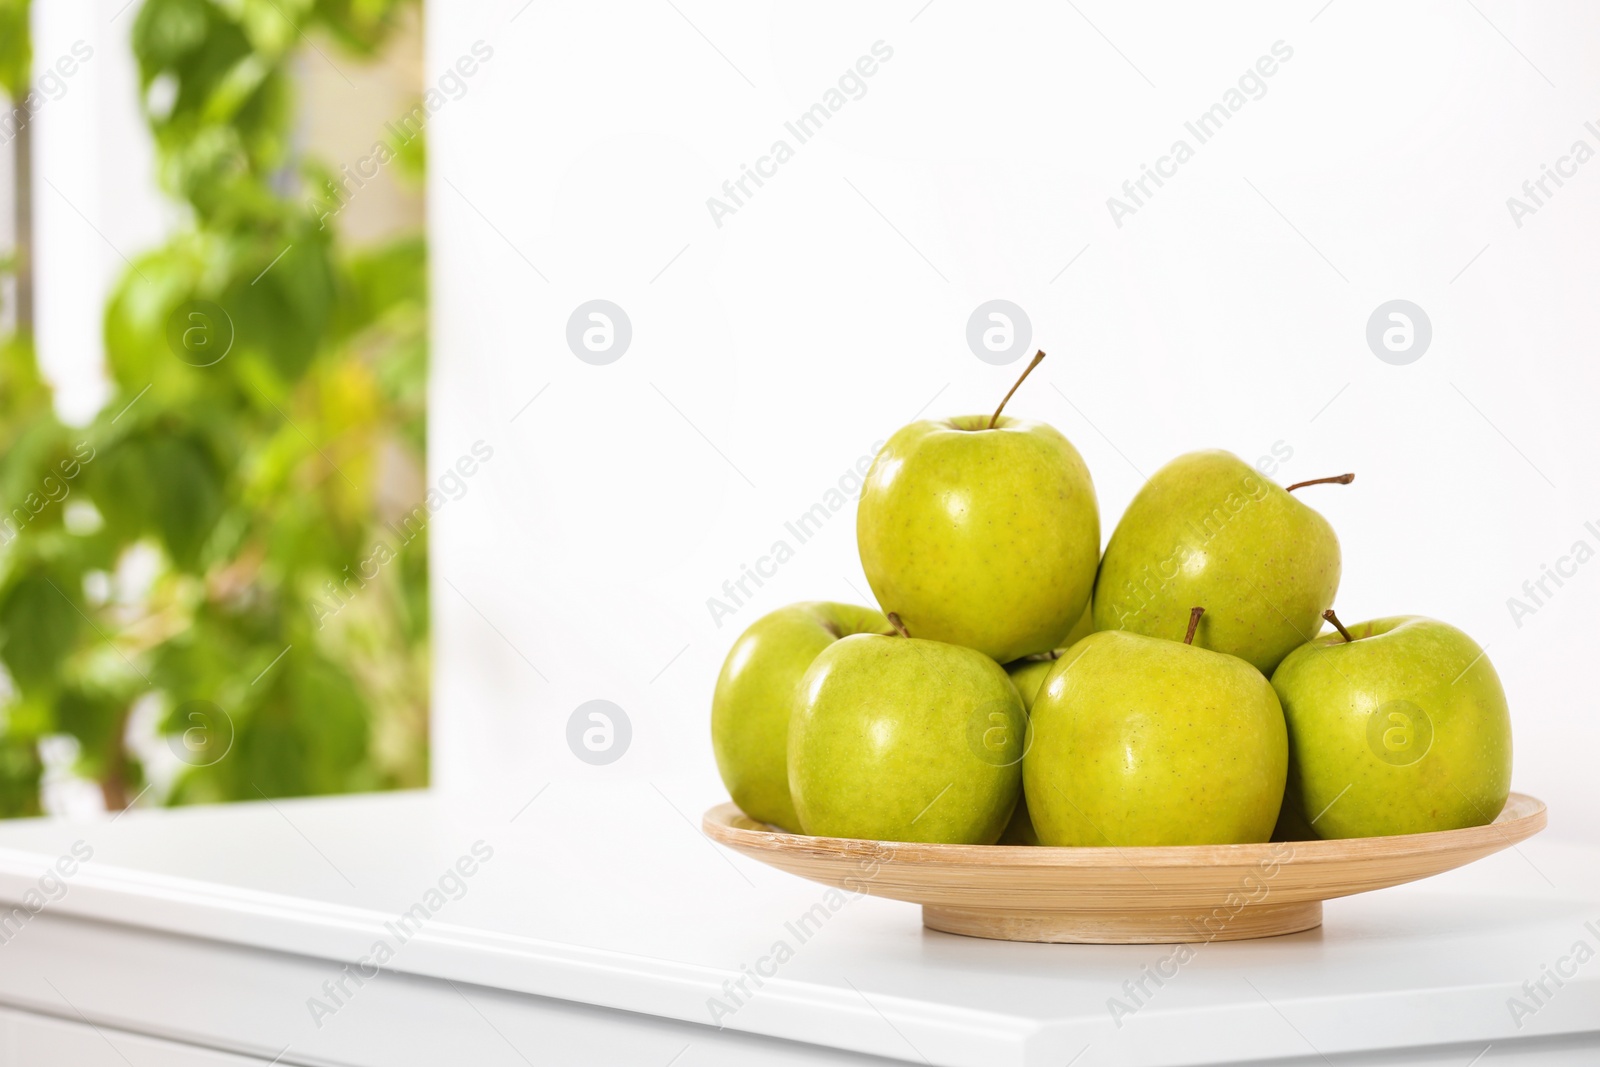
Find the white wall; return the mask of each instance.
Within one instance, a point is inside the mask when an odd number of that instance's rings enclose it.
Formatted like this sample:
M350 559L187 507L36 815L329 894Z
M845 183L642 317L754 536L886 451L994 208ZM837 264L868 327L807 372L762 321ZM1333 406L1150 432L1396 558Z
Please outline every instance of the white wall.
M436 632L435 781L446 790L492 785L531 792L550 779L661 781L686 809L720 795L708 741L708 697L721 658L741 627L768 609L802 598L860 599L851 505L719 629L705 605L873 445L916 414L988 410L1022 366L988 366L966 348L965 323L978 303L1000 296L1024 307L1049 358L1010 410L1056 423L1083 451L1097 480L1106 535L1145 475L1179 452L1216 445L1252 458L1287 444L1283 481L1357 470L1356 484L1307 492L1339 529L1346 559L1339 608L1348 619L1412 611L1451 620L1486 644L1514 702L1518 788L1549 800L1556 833L1600 830L1592 763L1600 738L1589 673L1600 606L1600 561L1589 562L1519 628L1506 602L1580 538L1600 549L1600 481L1593 458L1600 161L1587 164L1518 228L1505 201L1580 138L1599 149L1600 10L1583 4L1311 2L1209 6L1012 3L751 5L694 0L618 4L476 0L431 7L427 70L434 79L480 38L495 52L433 122L430 204L436 309L431 461L436 476L481 438L495 453L434 525ZM894 56L740 211L714 225L705 201L755 159L880 39ZM1138 212L1115 226L1105 201L1160 156L1278 40L1294 55ZM631 749L607 768L580 763L564 742L569 714L596 697L620 704L634 724ZM606 367L580 362L564 341L568 315L594 297L617 302L632 319L632 347ZM1432 347L1406 367L1380 362L1364 340L1368 315L1394 297L1417 302L1432 320Z
M90 420L110 395L104 369L103 308L129 263L162 240L177 218L176 209L161 196L156 184L153 144L142 115L136 63L128 39L140 6L139 0L94 0L90 3L32 5L35 83L47 101L35 118L34 168L36 333L41 368L57 389L56 406L63 417L78 424Z

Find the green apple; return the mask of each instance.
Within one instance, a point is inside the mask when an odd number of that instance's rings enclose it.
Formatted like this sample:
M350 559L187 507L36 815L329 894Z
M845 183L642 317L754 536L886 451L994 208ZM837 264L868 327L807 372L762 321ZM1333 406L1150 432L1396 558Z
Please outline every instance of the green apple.
M1092 605L1086 608L1078 621L1063 641L1061 649L1007 664L1006 669L1022 700L1025 710L1031 713L1037 693L1058 659L1070 647L1093 632ZM999 843L1007 845L1027 845L1036 846L1040 843L1027 808L1025 798L1019 798L1015 811Z
M1030 713L1038 690L1060 656L1057 652L1015 662L1007 665L1006 670L1022 701L1025 711ZM1038 845L1039 841L1024 799L1020 796L1012 817L998 844L1007 845Z
M889 623L881 613L867 608L828 602L803 602L781 608L757 620L733 643L714 688L711 722L713 747L719 771L734 802L751 818L794 832L799 826L787 779L787 743L790 718L798 698L800 680L819 653L842 638L862 633L887 631Z
M1208 649L1244 658L1268 675L1291 650L1320 633L1322 612L1333 603L1342 568L1338 540L1327 520L1242 460L1226 451L1201 451L1177 457L1151 477L1129 505L1107 544L1093 598L1096 630L1125 630L1158 638L1180 632L1192 604L1206 607L1199 640ZM1290 490L1322 482L1350 482L1353 474L1291 485Z
M914 636L974 648L1001 663L1060 647L1089 600L1100 549L1099 513L1089 471L1073 445L1050 425L1001 416L993 415L917 421L896 431L876 457L865 480L857 515L858 542L863 570L882 609L897 613Z
M800 701L791 719L788 749L789 784L802 829L810 835L915 842L992 844L1001 836L1019 796L1027 714L1004 669L979 651L944 643L902 636L858 635L838 641L820 653L802 680Z
M1288 722L1291 759L1290 785L1284 806L1322 838L1381 836L1460 828L1490 823L1503 808L1510 790L1512 746L1508 706L1498 675L1480 647L1465 633L1442 622L1413 615L1372 620L1319 638L1291 652L1271 677Z
M1037 693L1045 678L1054 667L1060 655L1056 652L1013 662L1005 667L1022 701L1025 711L1030 712ZM1032 823L1025 800L1020 797L1011 818L998 843L1004 845L1039 845L1039 840Z
M1007 665L1006 670L1013 684L1017 689L1026 710L1031 711L1034 700L1045 679L1054 667L1062 652L1058 651L1034 657L1030 657Z
M1177 641L1114 630L1095 633L1076 644L1057 662L1032 706L1032 744L1024 760L1025 796L1038 839L1045 845L1118 847L1262 842L1270 839L1283 797L1288 758L1285 718L1272 687L1261 673L1241 659Z
M1092 609L1087 607L1078 622L1055 650L1008 663L1005 668L1023 700L1025 709L1030 712L1036 695L1045 678L1063 653L1078 641L1093 632Z

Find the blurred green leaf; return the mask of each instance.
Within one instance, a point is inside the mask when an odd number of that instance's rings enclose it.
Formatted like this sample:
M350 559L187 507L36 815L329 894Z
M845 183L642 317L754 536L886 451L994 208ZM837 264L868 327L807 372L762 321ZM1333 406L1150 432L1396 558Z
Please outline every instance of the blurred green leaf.
M0 736L0 818L37 816L42 813L39 791L43 768L33 738L14 736L9 733Z
M123 759L121 730L124 726L127 707L126 695L112 691L73 686L62 692L56 703L55 714L56 729L77 739L80 745L79 771L88 777L101 779L113 764L120 764Z
M146 456L153 491L152 512L157 531L174 562L180 566L193 566L203 544L218 518L222 505L221 479L204 452L191 441L175 438L152 441Z
M114 396L82 431L61 424L26 338L0 339L0 506L23 508L13 537L0 517L0 657L19 692L0 712L0 815L38 810L37 738L61 731L80 741L79 772L98 778L109 804L121 803L146 779L121 730L136 700L150 692L167 712L160 729L181 735L185 702L214 702L237 731L236 744L216 764L185 767L163 801L170 804L419 785L426 781L427 561L424 537L363 586L348 584L335 614L314 609L382 537L384 510L422 486L427 348L426 246L413 236L352 250L307 194L330 167L295 155L294 67L309 39L338 65L375 53L418 6L407 0L144 0L130 33L161 184L188 207L187 222L161 246L141 255L115 286L104 313L105 341ZM14 0L0 0L0 30L14 7ZM19 47L0 40L0 64Z
M233 320L240 352L262 351L285 382L303 375L317 351L332 314L334 278L324 239L306 234L270 253L264 251L254 277L239 276L224 294L221 303Z
M70 598L73 594L42 568L24 573L12 583L0 601L0 658L15 681L24 688L50 685L57 677L61 662L72 647L83 621L78 606Z
M31 36L29 32L30 0L0 0L0 90L13 101L19 102L26 94L31 72Z

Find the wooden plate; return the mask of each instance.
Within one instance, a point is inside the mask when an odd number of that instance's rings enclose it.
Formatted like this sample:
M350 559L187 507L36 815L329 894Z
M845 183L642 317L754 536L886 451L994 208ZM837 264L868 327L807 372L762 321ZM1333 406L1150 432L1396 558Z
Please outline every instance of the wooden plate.
M1531 837L1547 824L1544 803L1514 792L1496 820L1486 826L1392 837L1234 845L1121 848L946 845L815 837L784 833L746 817L732 802L713 807L703 818L703 829L714 841L780 869L836 888L922 904L924 926L953 933L1006 940L1083 943L1173 943L1248 939L1303 931L1321 925L1321 901L1418 880L1467 864Z

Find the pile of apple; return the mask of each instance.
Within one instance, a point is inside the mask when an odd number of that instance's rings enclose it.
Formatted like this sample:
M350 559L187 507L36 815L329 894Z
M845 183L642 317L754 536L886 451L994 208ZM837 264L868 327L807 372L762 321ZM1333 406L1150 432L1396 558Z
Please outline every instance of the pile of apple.
M819 601L792 605L760 618L734 643L715 686L711 728L718 767L735 803L751 817L790 833L911 842L1127 847L1377 836L1459 828L1493 821L1508 797L1511 767L1510 716L1496 671L1470 636L1442 622L1402 615L1344 627L1331 610L1341 574L1339 543L1329 523L1292 492L1321 483L1350 483L1352 474L1280 487L1227 451L1181 455L1151 477L1129 505L1101 557L1097 502L1089 471L1070 441L1049 425L1003 416L1004 400L993 415L915 422L896 433L875 458L860 497L857 530L862 567L882 610Z

